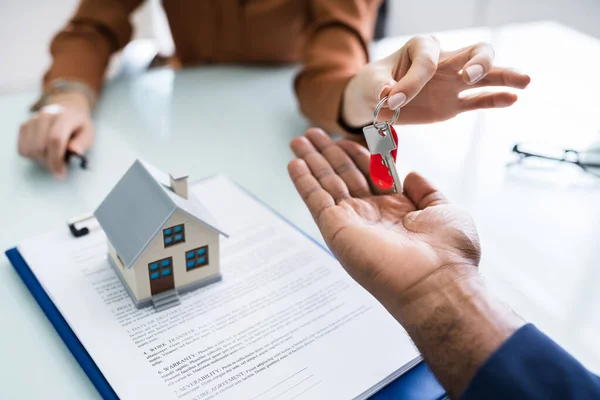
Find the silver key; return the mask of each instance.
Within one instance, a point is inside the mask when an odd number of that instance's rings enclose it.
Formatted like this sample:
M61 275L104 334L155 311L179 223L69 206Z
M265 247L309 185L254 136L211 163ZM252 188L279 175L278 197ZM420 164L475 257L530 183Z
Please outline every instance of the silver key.
M394 191L399 194L403 193L403 185L398 175L394 159L391 154L391 151L397 148L396 143L394 142L389 123L387 122L380 122L373 125L366 126L363 130L367 143L369 149L372 154L379 154L382 156L382 160L393 180Z

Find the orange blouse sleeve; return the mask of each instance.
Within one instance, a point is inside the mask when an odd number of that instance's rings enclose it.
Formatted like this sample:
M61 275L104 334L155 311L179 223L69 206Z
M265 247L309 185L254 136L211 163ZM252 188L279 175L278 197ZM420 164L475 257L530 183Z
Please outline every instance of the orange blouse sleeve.
M144 0L81 0L79 7L66 26L52 40L50 48L52 62L43 79L44 91L54 81L61 78L78 81L86 84L97 93L100 91L110 56L117 51L121 49L130 41L132 34L132 27L129 19L130 15Z
M368 45L372 39L378 10L382 0L312 0L311 7L313 24L303 60L303 67L295 80L295 89L302 112L313 123L331 133L348 133L338 124L343 92L348 82L368 61Z

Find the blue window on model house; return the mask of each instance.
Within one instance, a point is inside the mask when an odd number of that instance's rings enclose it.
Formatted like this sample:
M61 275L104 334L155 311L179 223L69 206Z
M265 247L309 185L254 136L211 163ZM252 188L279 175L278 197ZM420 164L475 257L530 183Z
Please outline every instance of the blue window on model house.
M163 229L163 236L164 244L165 248L176 244L185 242L185 232L184 225L182 224Z
M205 246L198 248L185 252L186 258L186 268L188 271L208 265L209 261L208 256L208 246Z

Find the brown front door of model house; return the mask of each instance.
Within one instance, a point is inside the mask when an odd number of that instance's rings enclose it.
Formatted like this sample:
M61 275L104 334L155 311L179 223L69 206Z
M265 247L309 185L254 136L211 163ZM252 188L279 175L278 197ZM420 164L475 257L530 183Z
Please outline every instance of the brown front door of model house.
M151 296L174 288L173 265L172 257L162 259L148 264L148 273L151 290Z

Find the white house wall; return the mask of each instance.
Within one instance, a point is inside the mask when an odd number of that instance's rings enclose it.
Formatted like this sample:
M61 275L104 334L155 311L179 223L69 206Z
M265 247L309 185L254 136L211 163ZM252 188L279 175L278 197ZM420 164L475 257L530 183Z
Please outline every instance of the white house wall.
M133 270L125 268L122 262L118 258L115 250L111 242L107 240L108 242L108 248L109 256L117 267L118 272L122 277L124 281L128 284L132 293L136 293L136 284L134 272Z
M219 271L219 241L220 235L212 229L207 227L181 211L176 211L167 222L147 247L133 267L137 287L134 292L138 300L143 300L151 297L151 293L148 269L148 264L155 261L169 257L173 257L173 268L175 288L181 287L207 277L212 276ZM187 271L186 267L185 252L208 244L208 252L209 264L199 268ZM185 234L185 242L164 248L162 229L180 224L184 224Z

